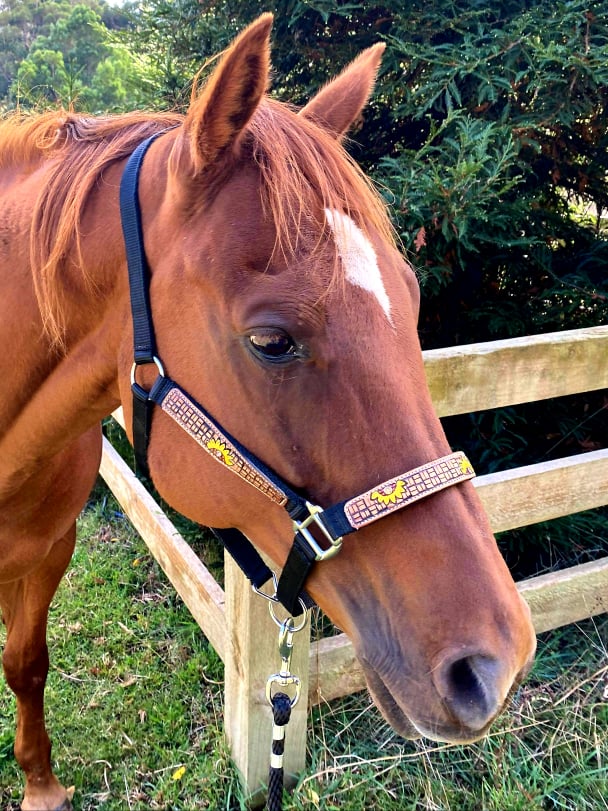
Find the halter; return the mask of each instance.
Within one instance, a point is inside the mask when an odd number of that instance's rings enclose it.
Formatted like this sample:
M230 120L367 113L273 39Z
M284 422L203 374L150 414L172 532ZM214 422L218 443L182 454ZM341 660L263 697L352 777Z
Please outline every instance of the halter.
M154 140L167 130L161 130L141 143L128 160L122 178L120 190L121 220L127 256L134 338L134 362L131 374L131 387L133 395L133 441L137 466L147 476L147 456L154 405L158 406L220 464L288 512L293 524L294 540L274 595L268 598L282 603L291 615L298 616L312 602L304 591L305 581L315 562L328 559L339 553L344 536L448 487L473 478L476 474L464 453L456 452L425 464L382 483L361 494L324 509L310 502L286 483L281 477L234 438L196 401L166 374L156 349L149 294L150 273L144 250L138 187L139 174L146 151ZM237 529L213 529L214 534L219 538L258 591L274 575L247 538ZM156 364L158 375L149 392L138 384L136 378L137 366Z

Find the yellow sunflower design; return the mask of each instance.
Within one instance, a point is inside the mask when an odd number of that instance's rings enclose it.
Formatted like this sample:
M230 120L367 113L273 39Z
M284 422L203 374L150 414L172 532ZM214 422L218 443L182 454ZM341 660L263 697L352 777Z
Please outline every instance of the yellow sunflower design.
M385 506L396 503L403 495L405 491L405 483L400 479L395 482L384 486L381 490L376 490L371 493L371 499L376 501Z
M460 462L460 469L462 474L474 474L474 470L470 462L464 455Z
M220 441L217 439L212 439L207 442L207 447L209 451L227 466L233 466L234 460L228 448L225 443Z

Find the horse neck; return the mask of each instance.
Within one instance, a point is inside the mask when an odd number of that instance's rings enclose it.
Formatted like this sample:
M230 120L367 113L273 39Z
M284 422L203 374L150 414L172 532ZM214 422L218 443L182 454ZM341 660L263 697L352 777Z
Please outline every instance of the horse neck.
M10 281L0 303L0 335L5 346L13 347L13 353L0 359L0 371L8 395L0 408L0 491L16 487L47 459L51 458L113 410L120 403L117 381L117 360L119 344L128 322L128 290L118 208L117 195L109 195L108 189L119 187L120 170L118 166L108 172L100 189L93 193L82 222L82 254L87 273L94 282L88 286L82 283L83 268L73 259L68 259L61 271L61 284L65 292L65 324L64 347L56 350L45 331L34 293L28 247L33 205L44 176L43 167L21 182L18 188L9 187L0 194L0 205L5 210L0 229L10 232L9 253L0 259L0 275Z

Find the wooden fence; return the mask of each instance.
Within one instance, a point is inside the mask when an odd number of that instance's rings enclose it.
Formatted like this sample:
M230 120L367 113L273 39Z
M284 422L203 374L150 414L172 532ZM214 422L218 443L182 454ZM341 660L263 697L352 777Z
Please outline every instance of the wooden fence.
M105 440L101 474L225 664L225 728L234 760L250 793L257 792L267 776L271 715L263 693L267 676L278 669L275 627L268 615L266 602L255 594L231 560L227 558L224 592L115 450ZM424 352L426 372L433 400L440 417L600 389L608 388L608 326L585 329ZM479 477L474 481L496 533L608 504L608 448ZM531 608L537 633L608 611L608 556L599 560L533 578L517 584ZM364 688L364 678L348 639L343 634L311 643L306 629L298 635L291 667L301 678L311 706ZM286 770L295 774L305 766L307 702L301 700L294 710L287 740Z

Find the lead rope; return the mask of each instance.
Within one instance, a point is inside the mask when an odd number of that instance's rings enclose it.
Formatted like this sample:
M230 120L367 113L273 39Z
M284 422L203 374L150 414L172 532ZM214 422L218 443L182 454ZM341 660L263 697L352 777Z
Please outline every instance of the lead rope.
M268 785L268 795L266 811L283 811L283 795L284 773L283 763L286 727L291 717L291 710L298 702L301 692L301 680L291 672L291 662L294 634L305 627L309 613L305 610L302 617L296 626L291 615L281 622L274 613L273 599L269 597L269 608L272 619L279 628L278 643L281 666L279 671L268 678L266 685L266 697L273 711L273 724ZM273 689L275 685L282 688L295 687L295 693L293 697L282 691L274 693Z
M278 691L273 697L271 703L273 711L273 728L268 781L268 788L267 811L282 811L283 805L284 772L283 763L286 727L290 719L291 713L291 700L287 694Z

